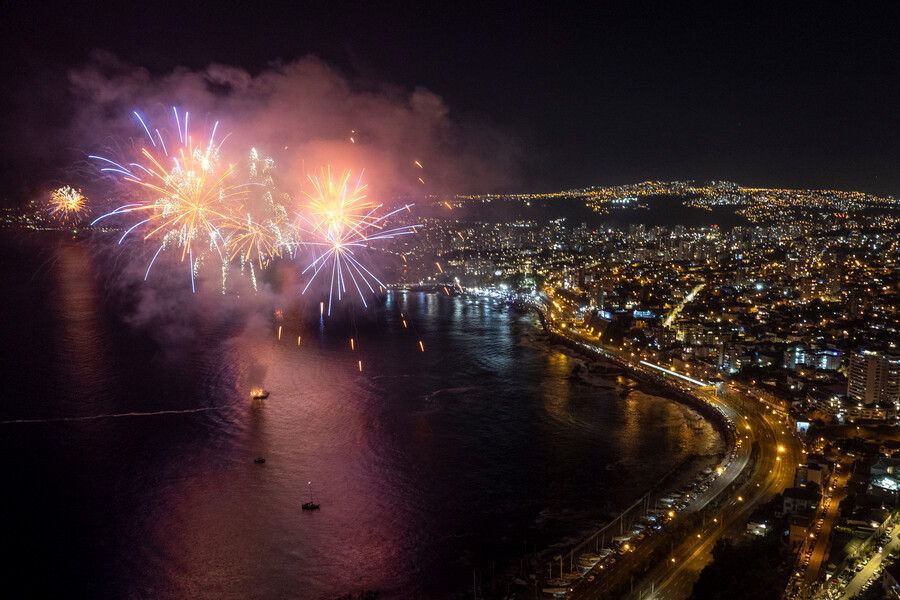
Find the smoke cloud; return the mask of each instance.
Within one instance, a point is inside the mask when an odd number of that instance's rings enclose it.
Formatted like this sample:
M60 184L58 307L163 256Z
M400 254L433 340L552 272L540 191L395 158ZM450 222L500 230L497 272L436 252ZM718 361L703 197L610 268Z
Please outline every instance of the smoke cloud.
M246 156L250 148L274 159L285 190L293 194L317 166L327 163L338 169L365 170L370 191L386 204L394 197L495 190L510 183L516 173L514 143L489 127L451 120L450 110L440 96L424 88L404 89L391 84L359 83L314 56L272 65L256 75L236 66L213 64L202 70L179 68L160 76L99 51L90 64L68 72L67 79L75 104L68 143L88 149L147 137L131 112L137 109L153 128L175 130L171 106L190 112L193 131L209 133L215 120L220 122L217 138L230 134L222 150L227 155Z

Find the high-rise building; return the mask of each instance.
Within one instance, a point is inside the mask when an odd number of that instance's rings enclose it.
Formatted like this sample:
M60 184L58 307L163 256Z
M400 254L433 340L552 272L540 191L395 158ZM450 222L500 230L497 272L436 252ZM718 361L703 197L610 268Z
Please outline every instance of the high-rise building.
M850 367L848 375L848 398L858 403L868 406L885 403L900 404L900 358L880 351L862 349L850 356Z

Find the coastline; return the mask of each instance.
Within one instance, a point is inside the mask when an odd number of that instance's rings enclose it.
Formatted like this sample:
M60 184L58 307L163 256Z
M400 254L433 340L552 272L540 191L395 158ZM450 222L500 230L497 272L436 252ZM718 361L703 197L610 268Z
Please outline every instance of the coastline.
M596 373L598 365L603 371L602 377L619 374L636 382L638 386L625 391L623 398L636 389L672 400L697 414L717 432L724 446L723 450L714 454L690 456L666 473L630 506L621 513L564 552L557 552L555 545L536 554L538 562L533 565L538 576L535 582L538 587L552 586L552 579L546 574L553 572L553 561L560 560L560 576L564 560L574 572L576 557L583 553L589 554L600 550L612 533L624 531L623 526L627 519L630 525L635 519L635 515L651 506L658 506L660 499L668 496L689 494L700 480L725 461L735 448L735 437L728 417L712 406L699 398L671 384L667 380L655 378L604 353L599 349L592 349L552 330L542 310L534 305L528 305L539 317L542 331L546 334L550 345L559 344L577 356L590 361L585 367L590 374ZM548 562L551 553L555 554L552 559Z

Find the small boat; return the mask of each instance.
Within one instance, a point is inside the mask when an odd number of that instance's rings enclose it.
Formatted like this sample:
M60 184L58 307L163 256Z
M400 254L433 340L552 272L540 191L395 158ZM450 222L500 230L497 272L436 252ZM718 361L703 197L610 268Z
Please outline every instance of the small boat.
M600 557L580 557L577 561L578 566L585 568L592 567L598 563L601 559Z
M543 593L555 595L561 595L566 594L567 588L563 587L548 587L541 589Z
M310 497L309 501L302 504L302 510L315 510L320 508L320 504L314 501L313 496L311 489L311 481L308 485L309 487Z
M269 391L262 389L254 389L252 392L252 399L266 399L269 395Z
M256 458L254 461L254 463L261 464L266 462L266 459L261 457L260 458Z

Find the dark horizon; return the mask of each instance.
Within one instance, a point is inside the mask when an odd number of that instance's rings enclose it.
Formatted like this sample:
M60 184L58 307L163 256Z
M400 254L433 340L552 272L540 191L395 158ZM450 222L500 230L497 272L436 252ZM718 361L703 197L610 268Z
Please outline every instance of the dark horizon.
M13 8L6 24L3 75L8 87L0 97L6 118L2 131L0 194L36 193L84 148L56 133L70 128L74 112L69 74L90 64L97 51L110 53L126 64L160 78L182 69L198 72L215 63L237 67L254 77L277 65L315 56L344 77L354 94L410 95L421 88L440 98L456 134L453 152L459 154L465 146L483 146L460 171L463 175L477 161L476 181L445 178L459 192L542 192L653 181L728 180L750 187L853 190L880 195L900 196L899 150L900 118L892 106L900 87L892 57L896 6L867 11L805 11L798 7L742 9L711 4L676 7L662 4L573 10L497 5L487 8L409 6L389 8L336 3L309 6L269 3L264 11L226 3L209 13L188 5L175 9L99 3L81 6L50 2L34 7ZM489 165L493 147L499 164Z

